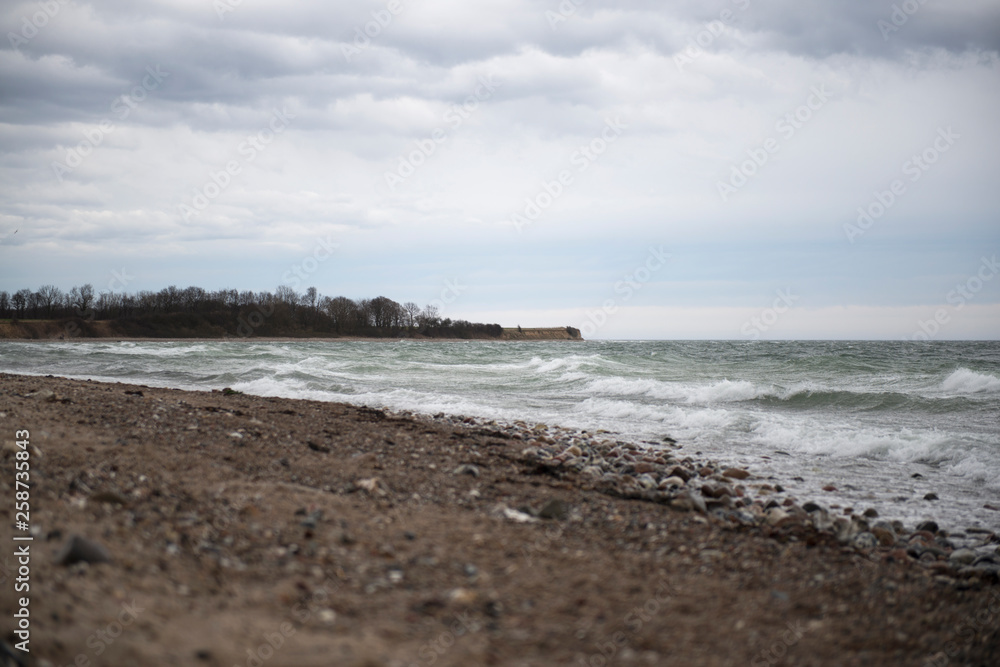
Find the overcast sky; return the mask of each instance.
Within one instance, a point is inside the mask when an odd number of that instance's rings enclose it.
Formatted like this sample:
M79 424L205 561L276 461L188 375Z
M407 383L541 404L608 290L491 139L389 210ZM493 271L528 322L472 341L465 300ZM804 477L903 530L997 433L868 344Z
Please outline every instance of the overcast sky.
M446 316L524 326L573 325L592 338L1000 338L1000 168L1000 2L993 0L906 0L774 0L630 0L403 0L329 3L252 0L73 1L3 2L0 80L0 290L83 284L134 291L171 285L270 290L281 284L354 298L379 296L442 305Z

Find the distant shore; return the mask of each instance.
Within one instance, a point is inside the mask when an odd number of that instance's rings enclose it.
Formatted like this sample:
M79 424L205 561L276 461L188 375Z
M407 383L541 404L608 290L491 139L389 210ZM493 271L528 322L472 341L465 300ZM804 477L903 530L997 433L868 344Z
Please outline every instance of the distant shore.
M245 341L268 342L303 342L372 341L393 342L402 340L439 342L478 341L584 341L579 331L572 327L503 328L499 336L471 335L467 337L453 336L434 336L424 335L416 331L403 331L398 335L375 336L337 335L325 335L321 332L306 332L301 335L242 335L219 331L219 335L207 335L203 332L184 335L171 329L164 330L162 336L155 335L141 336L132 335L116 330L117 321L100 320L91 322L71 320L21 320L16 322L10 321L0 321L0 340L21 341L63 341L182 342L232 342Z
M986 553L996 547L997 536L981 534L977 551L949 548L948 535L931 525L903 530L865 517L839 517L803 505L770 503L778 489L748 473L692 458L668 439L652 450L616 440L613 434L573 431L551 426L443 416L433 419L344 404L0 373L0 422L4 423L3 458L12 469L21 438L30 464L32 654L63 665L94 657L94 631L119 621L114 642L101 643L101 664L267 664L318 667L344 655L346 664L762 664L997 664L1000 659L1000 583ZM2 596L0 631L10 638L16 601ZM8 505L0 539L11 540L14 502ZM0 480L6 498L14 499L13 474Z

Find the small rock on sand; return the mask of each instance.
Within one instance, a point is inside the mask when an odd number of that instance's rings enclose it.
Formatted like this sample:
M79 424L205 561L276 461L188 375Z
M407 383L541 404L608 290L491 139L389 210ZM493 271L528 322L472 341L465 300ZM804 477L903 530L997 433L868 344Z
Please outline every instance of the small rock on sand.
M56 563L68 566L81 562L85 562L90 564L110 562L111 556L105 547L99 543L73 534L68 540L56 557Z
M746 470L734 468L730 468L722 472L723 476L728 477L733 479L742 480L746 479L750 477L750 473Z

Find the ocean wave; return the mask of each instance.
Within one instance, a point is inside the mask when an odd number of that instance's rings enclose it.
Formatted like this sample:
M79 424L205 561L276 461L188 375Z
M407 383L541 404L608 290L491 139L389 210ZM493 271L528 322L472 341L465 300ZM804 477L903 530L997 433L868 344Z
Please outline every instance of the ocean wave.
M951 373L940 385L940 389L951 394L964 396L986 394L995 394L1000 393L1000 378L990 374L977 372L963 367Z

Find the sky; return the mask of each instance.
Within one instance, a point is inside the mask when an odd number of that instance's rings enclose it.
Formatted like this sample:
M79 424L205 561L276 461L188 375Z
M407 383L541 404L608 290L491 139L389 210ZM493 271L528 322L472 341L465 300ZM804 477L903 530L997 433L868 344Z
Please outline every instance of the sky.
M1000 3L995 0L682 0L666 3L649 0L408 0L312 2L254 0L12 1L0 9L0 290L91 284L98 290L157 290L169 285L266 290L314 286L324 295L436 304L445 316L515 326L575 326L591 339L1000 339L1000 130Z

